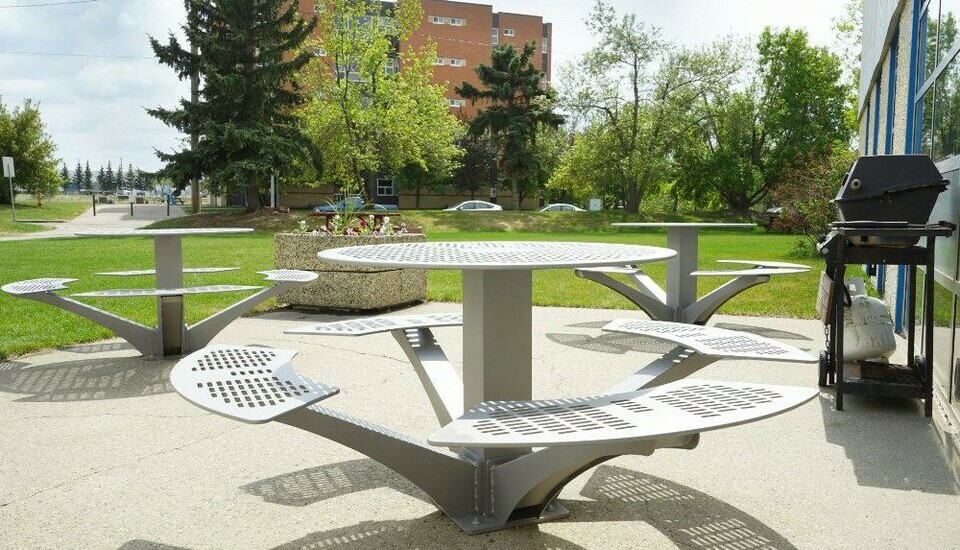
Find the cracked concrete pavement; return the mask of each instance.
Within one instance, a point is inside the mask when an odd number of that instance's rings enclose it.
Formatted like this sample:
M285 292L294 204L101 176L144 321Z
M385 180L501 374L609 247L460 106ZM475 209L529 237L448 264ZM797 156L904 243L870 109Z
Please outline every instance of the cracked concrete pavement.
M247 425L206 413L175 395L167 379L174 360L147 361L118 339L11 359L0 365L0 546L5 549L118 549L122 550L448 548L696 548L722 550L743 548L810 549L956 547L960 532L957 480L943 457L944 426L924 417L918 403L849 396L845 412L834 412L832 391L790 413L747 425L704 434L697 450L660 450L650 457L620 457L589 471L569 484L559 498L573 513L565 520L473 537L463 535L408 481L365 457L329 441L281 424ZM417 377L389 333L352 338L281 334L283 329L333 317L280 311L233 322L213 342L298 349L295 367L306 376L343 388L324 405L423 439L436 428L436 419ZM636 311L534 308L534 397L595 395L650 359L661 344L644 338L603 335L598 326L617 317L639 317ZM699 372L697 378L808 386L816 384L816 366L723 361ZM814 353L824 345L821 326L814 321L718 316L713 324L757 331ZM460 328L436 328L436 336L458 369L462 359ZM429 303L408 312L458 311L460 305Z

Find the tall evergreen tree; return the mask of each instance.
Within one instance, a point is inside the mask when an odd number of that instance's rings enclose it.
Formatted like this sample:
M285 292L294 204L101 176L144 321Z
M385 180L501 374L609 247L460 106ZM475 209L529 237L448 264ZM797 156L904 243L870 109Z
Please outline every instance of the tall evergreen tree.
M83 172L82 187L88 190L92 190L93 182L92 173L90 168L89 161L87 161Z
M109 160L106 168L105 175L102 190L105 193L111 193L116 190L115 182L115 178L111 163Z
M103 192L107 189L108 185L108 181L106 173L102 165L99 170L98 174L96 178L96 185L94 191L97 192Z
M126 184L132 191L139 190L140 188L138 179L137 174L134 170L131 164L128 163L128 165L125 177Z
M71 185L78 190L84 187L83 182L83 172L81 164L78 159L73 175Z
M70 173L65 163L63 163L59 172L60 177L62 185L65 189L71 187L71 182Z
M543 127L557 128L565 119L552 111L554 92L541 87L542 73L529 61L536 50L533 42L524 45L523 50L519 52L509 44L494 47L491 56L491 66L479 65L474 69L484 89L480 89L465 81L455 91L474 105L479 101L484 105L470 124L470 133L476 137L487 135L492 137L498 149L497 164L501 175L512 190L514 209L519 210L523 194L535 187L542 160L537 153L536 142L538 130Z
M199 143L195 150L185 149L173 152L157 152L158 157L167 163L166 172L182 189L190 177L204 177L215 190L243 189L249 210L262 208L261 192L267 189L270 174L311 155L309 142L301 133L290 110L304 100L294 76L310 59L312 54L304 50L295 54L316 25L315 17L306 22L297 15L298 2L282 0L186 0L187 22L183 29L190 43L198 47L200 53L194 53L171 34L164 45L151 36L151 45L160 63L172 67L181 80L198 73L202 83L197 104L183 99L175 110L160 107L147 110L151 115L186 134L199 136Z
M122 159L118 166L115 178L115 187L119 192L127 188L129 184L126 182L122 161Z

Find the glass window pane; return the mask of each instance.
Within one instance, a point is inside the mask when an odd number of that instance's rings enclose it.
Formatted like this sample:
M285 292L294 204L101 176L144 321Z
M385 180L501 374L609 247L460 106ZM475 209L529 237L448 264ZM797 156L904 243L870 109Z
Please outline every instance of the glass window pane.
M960 153L960 64L954 59L937 78L935 86L936 90L934 126L934 140L932 157L937 162Z
M928 155L931 155L932 137L933 91L931 87L916 106L916 112L915 131L918 132L916 143L916 152Z
M958 24L960 24L960 0L941 0L939 23L939 42L938 65L950 52L952 47L957 43L958 35Z
M924 68L920 73L917 85L919 88L932 73L937 61L937 32L938 24L937 20L939 9L938 2L934 0L930 4L925 17L921 17L921 22L919 32L919 38L921 61L922 62L918 64Z

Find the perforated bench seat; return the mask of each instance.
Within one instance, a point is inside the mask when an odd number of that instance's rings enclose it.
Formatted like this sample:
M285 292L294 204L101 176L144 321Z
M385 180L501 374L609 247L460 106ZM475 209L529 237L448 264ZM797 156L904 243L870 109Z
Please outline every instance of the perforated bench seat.
M694 277L702 277L725 276L735 277L744 276L763 276L782 275L803 273L810 270L808 268L804 269L796 268L783 268L761 267L760 268L733 270L700 270L691 272L690 275Z
M311 282L319 277L318 273L310 271L283 269L277 269L256 272L265 276L265 280L268 281L282 283L299 283L303 284Z
M686 435L742 424L770 417L793 409L814 398L819 393L816 389L688 379L636 392L589 397L533 401L484 402L430 436L427 441L435 446L486 448L544 447L636 441Z
M257 290L263 287L258 286L236 285L209 285L204 286L158 289L116 289L79 293L72 295L78 297L141 297L148 296L152 297L163 296L175 296L246 291Z
M575 271L582 272L613 273L622 274L632 274L642 270L634 266L606 266L608 267L579 268Z
M364 318L313 324L286 330L283 332L287 334L338 335L353 336L367 335L398 330L441 327L446 326L459 326L463 324L462 313L439 313L432 314L388 316Z
M768 268L783 268L800 269L804 271L809 271L810 267L806 265L786 262L772 261L742 260L726 260L717 260L717 263L745 265L751 265L755 267Z
M660 321L625 319L613 320L601 329L605 331L647 336L676 343L704 355L720 359L728 358L811 363L817 362L817 358L797 348L751 333L697 325Z
M297 351L288 350L224 345L212 345L186 356L175 365L170 374L171 384L181 396L199 407L223 416L248 423L265 423L291 411L310 405L339 393L338 388L315 382L296 373L290 364Z
M12 295L25 295L45 293L66 289L66 283L77 281L77 279L71 278L39 278L11 283L1 286L0 290Z
M185 268L181 271L186 274L200 274L226 272L239 270L239 267L202 267L198 268ZM156 269L147 269L145 270L113 271L111 272L99 272L95 275L108 276L147 276L156 274Z

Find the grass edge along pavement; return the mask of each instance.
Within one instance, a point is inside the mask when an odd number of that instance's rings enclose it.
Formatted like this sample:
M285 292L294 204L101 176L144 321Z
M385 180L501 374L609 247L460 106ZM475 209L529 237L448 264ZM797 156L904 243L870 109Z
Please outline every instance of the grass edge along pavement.
M77 277L67 293L114 288L152 288L153 277L107 277L94 275L100 271L150 268L153 262L153 240L145 239L62 239L0 242L0 257L13 259L0 266L0 283L42 277ZM716 259L788 260L812 266L807 274L777 277L734 298L719 311L724 314L814 318L816 290L823 261L790 257L796 236L764 233L760 228L752 230L705 230L700 235L700 268L717 269ZM491 213L452 213L408 211L403 218L427 227L428 240L548 240L587 241L666 246L666 231L609 228L611 216L574 218L564 212L545 215L559 220L543 219L544 214L525 212L490 218ZM0 358L50 348L111 337L113 333L75 315L53 307L0 293ZM240 266L239 272L185 276L186 285L215 284L264 284L255 271L273 268L273 233L260 231L240 236L188 237L183 240L185 266ZM577 278L570 269L534 272L534 305L637 310L625 298L595 283ZM90 299L96 306L150 326L155 326L155 305L152 298ZM460 271L429 271L428 276L428 300L456 303L462 299ZM241 293L187 296L186 319L191 324L245 296ZM202 215L160 222L154 226L212 226L217 216ZM726 282L726 277L700 279L700 295ZM663 283L667 264L660 262L646 267L653 278ZM567 231L527 231L526 227L541 227L561 224ZM278 306L272 299L255 310L259 312ZM295 226L299 217L280 218L286 225Z
M58 221L66 221L76 218L92 207L92 203L89 198L65 197L55 197L44 200L44 207L37 207L36 200L25 196L19 196L16 202L16 211L18 220L47 221L54 223ZM26 222L21 221L13 222L12 210L10 204L0 204L0 236L7 236L44 231L53 228L50 224Z

